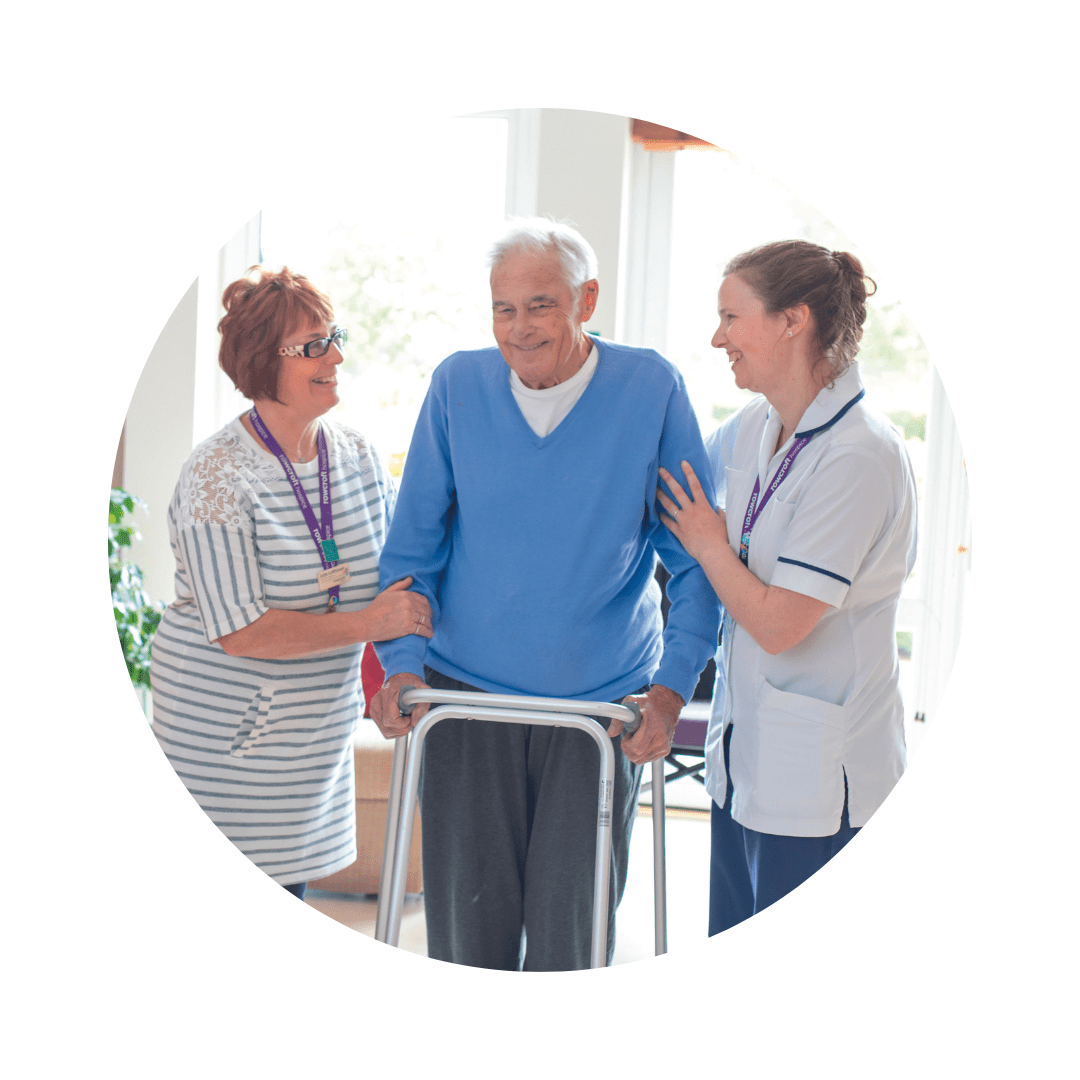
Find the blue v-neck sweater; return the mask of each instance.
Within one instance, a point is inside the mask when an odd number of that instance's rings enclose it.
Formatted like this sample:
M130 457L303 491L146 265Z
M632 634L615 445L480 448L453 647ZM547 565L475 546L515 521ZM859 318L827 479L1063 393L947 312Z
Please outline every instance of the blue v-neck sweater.
M380 588L409 575L432 604L434 638L411 636L377 645L386 674L423 672L423 664L489 692L610 700L656 681L688 699L717 643L720 605L702 570L660 522L655 494L660 464L681 479L680 461L689 460L712 501L711 475L698 425L678 370L656 352L596 340L600 358L592 380L568 416L545 438L533 433L513 398L507 365L496 348L454 354L436 368L414 432L380 566ZM671 603L666 631L662 629L659 588L653 575L657 553L672 576L667 592Z

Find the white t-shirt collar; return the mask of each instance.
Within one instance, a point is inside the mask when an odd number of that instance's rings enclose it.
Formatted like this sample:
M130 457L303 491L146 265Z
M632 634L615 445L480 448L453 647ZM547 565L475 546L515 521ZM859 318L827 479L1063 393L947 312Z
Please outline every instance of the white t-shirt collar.
M580 392L589 382L597 364L598 352L595 343L592 343L589 354L580 369L568 379L551 387L536 389L526 386L515 371L510 368L510 380L513 391L538 400L553 400L564 394L572 394L576 391Z

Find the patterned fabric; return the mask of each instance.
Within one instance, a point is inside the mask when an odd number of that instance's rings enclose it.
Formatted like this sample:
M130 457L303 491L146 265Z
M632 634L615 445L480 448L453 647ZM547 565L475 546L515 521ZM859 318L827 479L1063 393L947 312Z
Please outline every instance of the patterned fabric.
M171 544L176 561L175 600L164 615L153 645L151 670L155 735L178 775L207 814L240 850L282 885L322 877L350 864L356 858L352 730L363 709L360 686L361 645L292 660L261 660L227 655L215 640L250 624L269 609L324 612L328 598L315 581L322 564L280 463L257 444L237 419L196 448L183 467L168 513ZM325 420L336 542L352 576L341 586L340 611L363 609L378 592L378 561L394 500L392 481L358 432ZM294 466L311 501L317 501L318 460Z

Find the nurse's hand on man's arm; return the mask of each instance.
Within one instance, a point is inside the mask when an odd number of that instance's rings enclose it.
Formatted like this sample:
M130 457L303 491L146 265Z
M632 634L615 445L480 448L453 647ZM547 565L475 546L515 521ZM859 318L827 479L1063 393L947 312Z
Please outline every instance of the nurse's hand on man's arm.
M689 554L698 561L728 614L767 654L776 655L802 643L830 606L826 601L777 586L766 585L752 573L729 544L724 513L709 506L690 464L682 462L692 497L688 496L664 469L659 473L675 494L678 504L658 490L658 497L670 516L661 515L661 520L680 541Z
M420 676L407 672L401 672L390 676L384 683L371 702L370 713L385 738L392 739L400 736L410 731L429 709L429 703L420 703L414 706L411 716L402 714L399 709L399 694L402 688L408 686L417 689L430 689Z
M633 734L622 738L622 749L626 757L634 764L644 764L666 756L670 749L673 734L681 711L685 703L682 697L664 685L654 684L645 695L630 695L626 700L637 702L642 714L641 724ZM607 733L613 738L622 733L622 721L612 719Z
M710 504L691 466L684 460L682 468L689 495L666 469L659 468L659 476L674 495L674 499L668 496L661 488L657 487L657 496L666 513L661 515L661 521L682 544L687 553L700 562L702 555L718 544L728 544L726 520L724 512Z

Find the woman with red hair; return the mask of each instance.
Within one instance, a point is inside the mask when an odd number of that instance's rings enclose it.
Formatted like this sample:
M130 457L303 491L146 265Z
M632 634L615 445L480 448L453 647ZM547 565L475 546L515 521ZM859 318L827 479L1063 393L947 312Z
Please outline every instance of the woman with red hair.
M326 417L338 401L337 372L348 333L336 325L329 299L301 275L254 268L224 291L219 362L253 407L195 448L183 467L167 516L176 566L176 599L165 612L153 644L151 672L156 738L188 790L228 838L261 869L302 899L307 880L328 876L356 859L352 730L362 711L359 676L363 642L432 633L428 602L404 580L378 591L378 561L394 501L394 489L377 455L358 432Z

